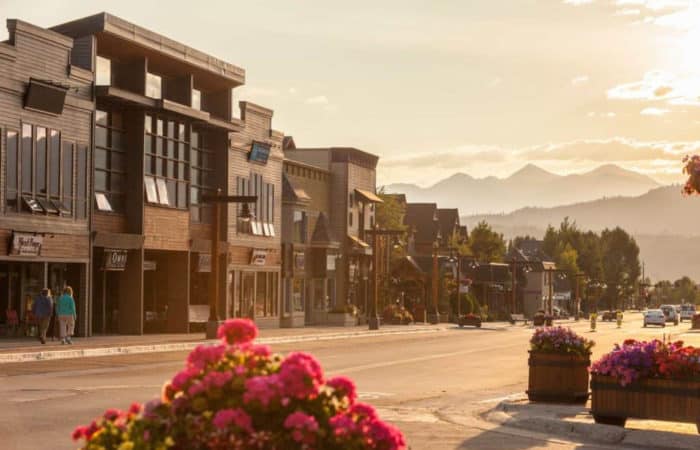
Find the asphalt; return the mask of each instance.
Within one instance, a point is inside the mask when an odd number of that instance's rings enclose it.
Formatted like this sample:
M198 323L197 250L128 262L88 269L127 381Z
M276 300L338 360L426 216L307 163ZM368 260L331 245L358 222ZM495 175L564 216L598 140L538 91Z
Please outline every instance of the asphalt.
M506 401L517 401L526 389L528 339L534 329L522 325L486 324L482 329L446 327L436 332L372 335L326 340L309 340L273 344L273 350L284 353L298 350L309 351L318 357L328 375L345 374L353 378L357 384L361 399L375 405L382 416L402 429L412 448L433 450L461 448L490 449L575 449L639 448L631 443L612 443L597 441L587 436L534 427L524 428L486 417ZM109 407L125 408L133 401L145 401L158 395L163 383L180 368L186 352L178 351L0 364L0 431L3 449L66 449L76 447L69 437L74 426L86 423ZM700 334L688 332L689 324L663 329L643 329L638 316L628 314L621 330L610 323L599 324L597 332L588 332L588 322L568 322L573 328L599 342L594 349L594 359L609 350L613 343L630 337L645 338L660 337L670 333L691 343L700 344ZM657 431L651 427L643 441L663 444L668 437L668 430ZM693 435L687 430L674 430L672 435Z

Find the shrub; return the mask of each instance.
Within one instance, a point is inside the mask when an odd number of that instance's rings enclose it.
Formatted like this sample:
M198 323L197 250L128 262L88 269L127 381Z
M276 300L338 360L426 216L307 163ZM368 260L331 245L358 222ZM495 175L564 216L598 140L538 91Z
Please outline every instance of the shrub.
M142 406L135 403L128 411L109 410L87 426L77 428L72 435L75 440L84 440L84 449L352 449L405 449L405 441L400 431L380 420L372 406L357 402L353 381L345 377L325 378L321 366L311 355L297 352L283 357L271 354L269 348L252 342L257 334L257 327L247 319L227 320L217 331L223 343L212 346L198 346L188 355L185 367L164 386L161 397Z

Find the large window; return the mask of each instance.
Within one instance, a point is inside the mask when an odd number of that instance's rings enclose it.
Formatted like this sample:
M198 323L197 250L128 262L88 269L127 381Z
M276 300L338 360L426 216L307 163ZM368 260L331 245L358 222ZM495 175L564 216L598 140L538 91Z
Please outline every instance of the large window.
M256 290L255 313L255 317L273 317L278 315L278 274L273 272L261 272L256 272Z
M76 207L75 212L76 218L83 219L87 217L87 174L88 167L87 163L88 159L88 147L85 145L77 145L77 176L76 180L77 182L75 203Z
M102 111L97 110L96 115L95 146L94 163L94 182L96 207L99 211L124 212L125 183L126 175L125 164L126 154L125 133L121 113Z
M57 130L24 123L20 134L15 131L6 131L6 163L5 167L6 185L6 206L8 211L20 211L61 215L70 215L72 211L73 183L73 167L72 150L65 155L67 144L61 142L61 133ZM87 171L87 164L83 167Z
M187 150L188 146L186 128L185 124L162 118L145 115L145 127L144 148L146 200L151 203L182 209L187 208L187 172L189 168L187 161Z
M150 73L146 73L146 96L153 98L158 99L162 98L162 79L160 76Z
M305 243L307 239L307 217L305 211L294 210L293 215L293 242L298 243Z
M97 55L96 60L96 71L95 84L98 86L107 86L111 85L112 79L112 72L111 61L108 59Z
M205 205L201 202L202 195L210 193L213 186L213 180L214 152L210 149L213 147L210 136L206 133L201 133L192 131L190 141L190 204L191 218L193 222L211 223L212 219L212 210L211 206Z
M242 195L257 196L256 202L250 207L255 217L249 222L239 221L237 230L242 233L248 233L261 236L275 236L274 222L275 212L275 185L271 183L265 183L261 174L252 173L250 178L241 177L237 177L237 191L238 195ZM238 205L238 213L240 214L242 206Z

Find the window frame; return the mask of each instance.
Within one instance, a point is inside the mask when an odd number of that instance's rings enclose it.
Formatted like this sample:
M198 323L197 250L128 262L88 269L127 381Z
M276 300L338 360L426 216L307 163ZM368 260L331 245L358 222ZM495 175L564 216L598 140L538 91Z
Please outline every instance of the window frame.
M103 145L95 140L95 152L93 156L93 172L94 200L96 208L99 212L121 214L125 213L127 174L126 166L127 162L126 130L124 125L123 113L106 109L104 110L96 110L96 115L105 114L105 123L101 123L96 120L96 135L100 130L104 130L105 141ZM105 188L98 188L96 180L98 173L105 175ZM104 209L97 197L98 193L103 194L110 208ZM104 152L105 156L104 166L98 166L97 156L98 152ZM116 156L121 157L122 168L115 168L113 163ZM115 147L113 137L117 134L121 136L120 145ZM115 113L121 119L115 124ZM119 185L119 189L114 188Z
M177 120L173 117L157 114L143 114L144 130L143 136L144 142L143 153L144 177L154 177L157 189L158 202L153 202L146 196L145 200L149 205L181 210L188 210L190 206L190 197L189 193L191 173L190 164L190 148L191 126L188 122ZM165 191L161 191L158 180L162 180L165 184ZM168 171L172 166L172 176ZM172 199L169 191L172 191ZM150 145L146 144L150 141Z

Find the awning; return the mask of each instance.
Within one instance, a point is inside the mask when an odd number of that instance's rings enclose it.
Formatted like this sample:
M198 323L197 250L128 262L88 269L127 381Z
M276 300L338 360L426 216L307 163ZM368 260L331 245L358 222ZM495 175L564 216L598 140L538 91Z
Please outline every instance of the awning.
M299 203L304 204L310 202L311 198L304 189L297 186L283 173L283 190L282 195L283 202L292 203Z
M370 245L357 237L351 235L347 235L353 245L356 245L362 248L370 248Z
M364 201L372 203L384 203L382 199L380 198L375 194L369 191L359 189L355 189L355 193L363 199Z

